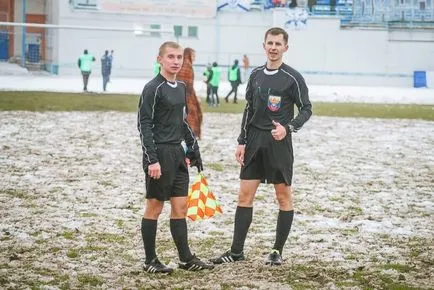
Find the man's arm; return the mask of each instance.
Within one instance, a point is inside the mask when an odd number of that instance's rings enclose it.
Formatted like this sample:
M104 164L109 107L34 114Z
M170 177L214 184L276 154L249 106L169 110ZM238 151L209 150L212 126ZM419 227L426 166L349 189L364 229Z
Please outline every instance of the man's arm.
M292 94L294 95L295 103L299 111L297 116L284 127L290 132L295 132L299 130L309 119L312 114L312 105L309 99L309 95L307 86L303 77L299 76L299 77L295 78L295 81L292 87Z
M253 81L252 74L248 82L246 90L246 94L245 97L247 102L246 105L243 115L241 126L241 131L237 140L239 145L244 145L248 142L247 141L248 126L252 117L253 113L253 94L254 90L253 85Z
M200 152L199 147L196 136L194 135L193 131L187 121L188 111L186 96L188 95L185 95L185 106L184 117L183 122L184 122L183 126L184 130L184 140L186 144L187 147L186 156L190 161L190 167L196 166L198 168L198 172L201 172L203 170L203 166ZM185 88L185 93L187 93L187 88Z
M140 135L142 149L146 160L150 164L158 162L157 154L152 131L155 106L157 99L157 91L145 87L142 93L139 101L138 114L138 128Z
M187 156L190 151L190 154L195 151L199 151L199 148L196 136L194 135L193 131L187 121L187 117L189 113L187 103L186 96L185 99L185 107L183 123L184 121L184 139L187 146ZM185 88L185 92L187 92L187 88ZM191 157L186 156L189 158Z
M77 63L79 68L81 68L81 59L79 58Z
M200 152L197 140L191 128L188 124L185 118L184 120L185 140L187 147L186 157L190 160L190 167L196 166L198 168L198 172L204 171L203 170L203 166Z
M187 152L191 152L198 151L199 149L198 143L196 138L191 128L188 124L186 120L184 118L184 128L185 134L184 136L185 142L187 146Z

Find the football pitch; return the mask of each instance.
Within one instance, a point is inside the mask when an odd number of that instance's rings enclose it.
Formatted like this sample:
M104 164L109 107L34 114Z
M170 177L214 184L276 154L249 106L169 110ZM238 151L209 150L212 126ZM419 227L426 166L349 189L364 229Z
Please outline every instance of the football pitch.
M295 212L294 223L283 253L284 263L281 267L264 266L264 260L273 244L278 208L271 185L261 185L255 197L253 220L246 242L246 262L218 265L213 271L189 272L178 269L171 275L155 275L144 273L141 268L144 253L140 230L145 188L136 112L138 96L0 92L0 132L1 136L0 179L0 284L7 289L321 289L432 289L434 229L432 221L434 177L434 139L433 106L314 103L314 115L293 138L295 160L293 181ZM223 214L204 221L188 222L191 250L203 259L214 258L229 248L232 240L233 220L237 200L239 167L233 158L244 105L223 104L215 109L204 106L203 138L199 142L209 184L223 208ZM160 260L176 268L178 257L169 230L169 204L166 204L158 224L157 251ZM197 169L190 169L192 181Z

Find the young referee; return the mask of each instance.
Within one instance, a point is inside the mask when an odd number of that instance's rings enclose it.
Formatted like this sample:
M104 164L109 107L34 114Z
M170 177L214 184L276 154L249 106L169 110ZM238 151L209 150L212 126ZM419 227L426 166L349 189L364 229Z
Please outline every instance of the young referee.
M308 89L301 74L289 66L283 63L282 56L288 49L288 35L285 30L275 27L266 31L263 45L267 58L266 64L253 70L249 79L246 92L246 98L247 102L242 121L235 158L241 164L239 197L235 217L233 239L231 249L211 261L216 264L245 260L243 249L248 230L252 221L253 203L255 194L260 183L274 183L275 194L279 205L275 243L266 260L266 265L282 265L282 251L290 231L294 215L291 186L293 171L293 151L291 134L299 130L312 114L312 106L309 100ZM298 109L298 114L294 119L294 104Z
M183 61L183 50L176 42L164 42L159 49L158 61L161 65L161 72L146 84L141 95L138 108L138 124L143 154L143 166L146 176L146 202L144 215L142 220L141 229L146 258L143 266L144 270L150 273L170 273L174 270L161 263L156 255L156 239L157 221L162 211L165 200L170 200L171 207L170 222L170 230L178 252L180 261L179 268L192 271L214 268L213 264L206 264L191 253L188 243L186 217L189 176L186 157L188 158L191 166L196 166L200 172L203 168L199 148L195 137L186 121L187 110L186 105L186 87L184 83L176 80L176 74L180 71ZM184 139L188 148L186 154L181 144Z

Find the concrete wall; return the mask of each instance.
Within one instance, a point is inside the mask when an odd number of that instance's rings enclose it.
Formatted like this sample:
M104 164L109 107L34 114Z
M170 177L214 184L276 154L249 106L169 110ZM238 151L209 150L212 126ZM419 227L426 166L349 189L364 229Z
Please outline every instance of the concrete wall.
M302 72L309 83L321 84L384 85L412 86L412 75L415 70L434 71L434 30L426 30L341 29L339 19L334 17L318 18L310 17L305 29L290 31L290 48L285 57L285 62ZM262 65L265 61L262 45L264 32L269 27L280 24L276 22L283 10L244 13L220 12L215 19L188 19L184 17L162 17L75 11L68 6L67 1L60 1L59 6L59 24L132 29L137 25L147 29L152 24L160 24L162 29L173 29L173 25L182 25L186 31L187 26L198 26L198 38L181 37L177 40L185 47L189 46L197 50L196 75L201 75L204 65L213 61L225 66L230 65L236 58L241 60L243 54L248 54L252 66ZM98 60L95 66L95 73L99 74L99 60L105 49L115 49L113 76L131 76L150 77L152 73L152 65L155 59L159 45L165 40L175 40L173 35L162 35L161 37L135 36L133 32L60 29L58 33L58 62L60 74L78 74L76 60L86 47Z

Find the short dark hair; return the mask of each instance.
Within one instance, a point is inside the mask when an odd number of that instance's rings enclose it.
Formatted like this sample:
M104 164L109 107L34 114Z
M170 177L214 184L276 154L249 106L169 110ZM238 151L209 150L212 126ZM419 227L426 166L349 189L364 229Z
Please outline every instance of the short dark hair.
M167 41L162 44L159 49L159 56L163 56L167 47L173 48L176 49L182 49L182 48L178 43L171 41Z
M269 29L266 32L264 37L264 41L266 41L266 39L269 34L274 35L278 35L282 34L286 45L287 43L288 45L288 33L283 29L279 27L273 27Z

